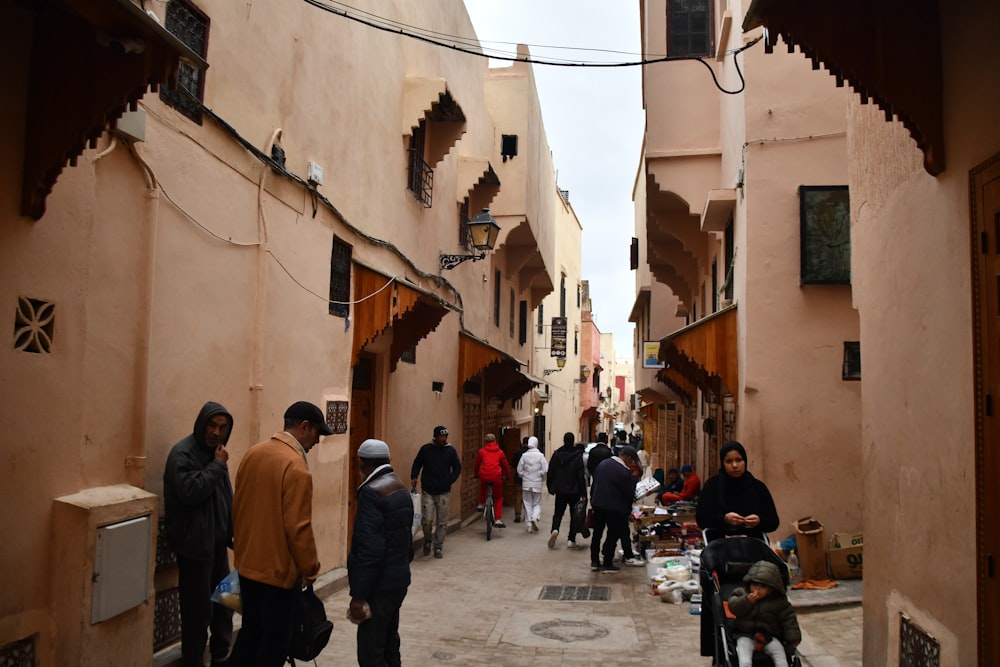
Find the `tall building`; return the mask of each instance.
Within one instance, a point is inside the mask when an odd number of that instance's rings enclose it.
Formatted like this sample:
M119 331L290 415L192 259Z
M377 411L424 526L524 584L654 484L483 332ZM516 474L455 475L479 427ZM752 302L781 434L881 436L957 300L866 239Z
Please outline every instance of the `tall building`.
M11 51L4 67L3 156L0 160L0 298L12 341L0 357L1 415L8 434L0 485L12 499L0 511L9 542L0 557L0 663L15 655L31 664L87 664L113 655L117 664L148 665L153 648L173 641L179 630L173 557L158 536L163 467L170 446L186 435L205 400L222 402L234 416L229 463L232 478L249 446L281 430L284 408L298 399L321 405L334 432L308 456L314 482L314 524L323 571L344 566L359 474L355 450L369 436L389 442L402 475L436 425L446 424L467 468L453 494L452 521L475 511L472 459L488 431L498 434L509 448L534 431L532 391L541 384L533 357L536 311L565 275L579 282L579 260L555 238L557 222L571 215L558 191L530 69L522 64L505 73L489 72L462 1L382 2L376 13L330 13L313 4L173 0L157 3L58 0L40 5L8 2L2 33ZM470 54L376 28L389 21L468 39ZM474 237L473 224L499 232L485 245Z

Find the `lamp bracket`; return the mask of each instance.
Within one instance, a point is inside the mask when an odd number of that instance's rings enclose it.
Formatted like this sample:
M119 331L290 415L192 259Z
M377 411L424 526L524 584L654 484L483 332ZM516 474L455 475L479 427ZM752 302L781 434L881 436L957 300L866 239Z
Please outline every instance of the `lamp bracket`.
M453 269L466 260L477 261L485 259L486 255L485 250L479 254L467 254L463 255L447 254L440 255L440 269L445 270L449 270Z
M543 377L547 376L553 373L563 370L562 368L556 368L552 369L544 369L543 372Z

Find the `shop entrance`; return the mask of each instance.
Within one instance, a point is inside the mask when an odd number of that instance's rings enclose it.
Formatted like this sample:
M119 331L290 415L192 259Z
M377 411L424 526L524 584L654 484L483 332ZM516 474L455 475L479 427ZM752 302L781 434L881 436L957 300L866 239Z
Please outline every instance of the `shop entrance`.
M351 543L356 512L356 500L354 492L362 481L357 454L360 444L366 439L373 436L373 413L374 356L362 355L353 371L350 413L349 448L349 478L345 486L347 498L347 546Z

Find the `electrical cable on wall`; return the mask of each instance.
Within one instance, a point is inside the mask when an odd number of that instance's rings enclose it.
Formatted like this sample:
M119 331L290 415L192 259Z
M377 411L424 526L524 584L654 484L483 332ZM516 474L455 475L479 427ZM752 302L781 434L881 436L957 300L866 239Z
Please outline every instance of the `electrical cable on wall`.
M130 153L139 163L147 178L147 183L151 189L158 189L169 203L188 220L210 236L226 244L238 247L259 247L262 242L241 242L223 237L202 223L173 199L164 187L162 182L157 179L151 167L140 155L131 141L124 141ZM267 248L266 252L293 282L306 292L329 304L352 306L365 302L382 292L398 280L398 276L389 277L386 284L372 293L352 301L344 301L332 300L311 290L295 277L281 261L271 250ZM443 304L451 305L443 301Z
M725 52L733 56L735 68L741 82L739 89L729 90L721 87L713 67L700 56L661 56L654 58L642 58L636 61L618 62L586 62L563 60L543 59L527 56L508 56L485 53L479 41L464 37L446 35L453 43L443 41L437 37L427 35L442 35L403 24L366 12L361 12L374 18L372 20L353 15L344 9L338 9L318 0L302 0L308 4L327 12L384 32L396 34L444 48L479 57L511 62L523 62L532 64L563 67L592 68L607 68L630 67L677 61L698 61L707 68L715 86L722 93L733 95L742 93L745 88L745 80L736 56L763 39L763 35L757 37L738 49ZM354 11L360 11L353 7L340 3L335 3ZM412 30L419 30L428 34L420 34Z

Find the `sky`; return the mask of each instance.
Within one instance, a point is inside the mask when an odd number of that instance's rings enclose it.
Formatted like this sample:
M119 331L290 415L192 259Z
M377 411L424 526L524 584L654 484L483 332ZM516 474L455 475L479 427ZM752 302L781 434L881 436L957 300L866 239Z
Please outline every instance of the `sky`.
M614 333L616 357L630 357L634 325L627 320L635 297L635 277L628 264L635 217L632 194L639 162L644 122L641 104L641 71L638 66L604 68L558 67L533 64L546 134L552 152L559 188L569 191L569 199L582 226L582 278L589 281L594 318L601 333ZM464 0L478 37L484 46L516 52L516 43L528 44L533 58L560 58L575 61L626 62L640 60L639 2L616 0ZM569 50L565 48L608 50L616 53Z

